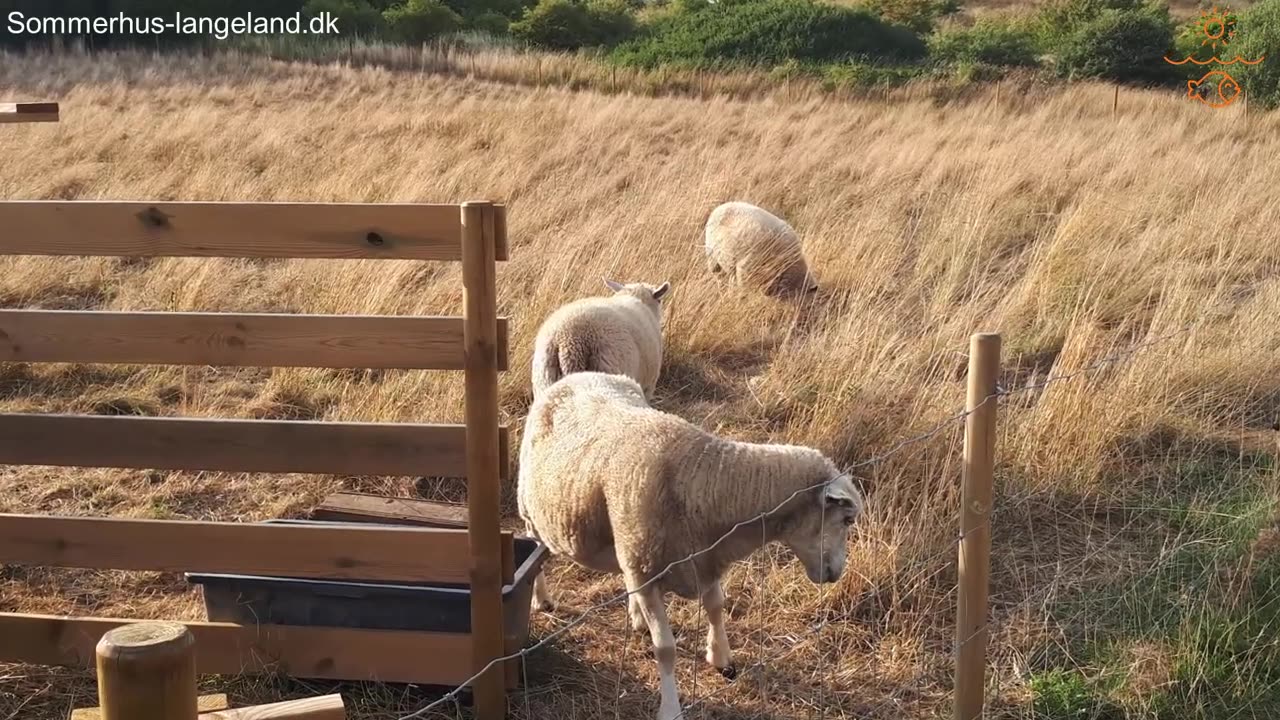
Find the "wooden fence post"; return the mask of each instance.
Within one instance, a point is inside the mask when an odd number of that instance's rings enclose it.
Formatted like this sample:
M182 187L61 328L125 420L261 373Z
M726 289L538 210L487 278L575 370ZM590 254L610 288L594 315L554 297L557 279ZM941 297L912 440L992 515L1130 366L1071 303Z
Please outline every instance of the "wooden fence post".
M969 413L966 419L960 525L956 666L955 671L955 720L975 720L983 715L987 640L988 589L990 566L990 524L998 399L996 395L1000 360L1001 338L999 334L979 333L971 336L966 409Z
M1118 104L1119 88L1119 84L1114 85L1113 100L1113 119L1118 116Z
M466 455L468 490L467 496L471 555L471 631L475 672L504 653L500 511L496 290L497 211L490 202L467 202L461 208L463 251ZM503 666L499 665L489 670L472 684L478 720L502 720L506 709Z
M106 632L96 646L96 660L99 700L102 720L196 720L198 715L194 638L184 624L169 622L145 622L122 626Z

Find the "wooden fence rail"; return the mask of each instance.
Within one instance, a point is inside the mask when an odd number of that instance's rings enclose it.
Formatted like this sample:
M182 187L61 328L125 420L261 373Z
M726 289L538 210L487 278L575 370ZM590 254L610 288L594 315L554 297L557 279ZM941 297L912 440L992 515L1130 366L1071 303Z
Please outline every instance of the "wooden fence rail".
M21 309L0 310L0 361L255 366L414 368L465 371L465 425L0 414L0 463L31 465L466 477L470 520L466 529L192 522L0 515L0 563L134 570L251 573L321 578L470 584L472 631L461 633L182 622L197 643L196 664L204 673L283 672L302 677L456 685L508 650L503 626L502 587L512 576L513 537L499 528L499 487L509 468L508 430L498 421L497 373L508 366L507 321L496 313L496 263L507 258L505 209L492 203L426 204L0 201L0 254L97 256L381 259L461 261L465 308L462 317L307 316L276 314L61 312ZM57 617L0 613L0 661L91 665L94 645L104 632L136 621L105 618ZM517 677L510 667L497 666L473 684L480 720L497 720L505 715L505 690Z
M25 103L0 103L0 124L19 123L52 122L58 122L60 117L59 103L51 102L27 102Z

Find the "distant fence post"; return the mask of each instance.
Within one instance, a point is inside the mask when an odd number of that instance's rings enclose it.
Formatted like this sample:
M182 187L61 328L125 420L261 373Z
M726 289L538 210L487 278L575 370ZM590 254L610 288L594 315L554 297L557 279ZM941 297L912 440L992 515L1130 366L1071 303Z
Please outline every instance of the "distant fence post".
M998 398L996 394L1000 360L1001 338L999 334L980 333L972 335L970 344L963 469L963 481L961 502L955 683L955 720L975 720L983 716L987 641L988 590L990 567L990 528Z
M196 720L198 713L194 638L184 624L170 622L145 622L121 626L106 632L96 646L99 702L102 720Z
M1113 102L1112 111L1113 119L1118 117L1118 105L1119 89L1119 84L1114 85L1113 98Z

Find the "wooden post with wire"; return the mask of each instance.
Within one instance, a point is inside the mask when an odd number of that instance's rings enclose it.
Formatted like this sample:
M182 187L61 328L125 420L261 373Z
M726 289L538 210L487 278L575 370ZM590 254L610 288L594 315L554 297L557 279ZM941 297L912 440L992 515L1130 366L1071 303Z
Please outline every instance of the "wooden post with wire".
M468 486L467 496L471 561L471 624L474 671L478 672L505 651L502 602L502 562L500 516L500 474L496 294L495 262L499 224L505 224L502 210L487 202L466 202L461 207L464 310L466 458ZM471 685L478 720L502 720L506 710L503 666L492 667Z
M171 622L142 622L122 626L106 632L96 646L96 661L101 720L196 720L198 715L195 644L193 636L184 624Z
M955 720L976 720L982 716L984 705L990 560L990 514L992 506L997 410L997 382L1000 363L1001 338L999 334L980 333L972 335L970 344L964 449L958 568L958 599L955 679Z

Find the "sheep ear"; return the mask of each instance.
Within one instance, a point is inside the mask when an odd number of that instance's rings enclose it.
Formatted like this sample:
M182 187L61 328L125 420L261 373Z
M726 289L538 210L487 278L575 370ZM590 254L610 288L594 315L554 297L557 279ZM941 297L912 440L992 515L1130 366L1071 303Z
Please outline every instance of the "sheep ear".
M602 278L607 287L614 292L618 292L624 289L624 285L611 280L607 278Z
M657 300L661 300L669 293L671 286L669 282L665 282L653 291L653 297Z

